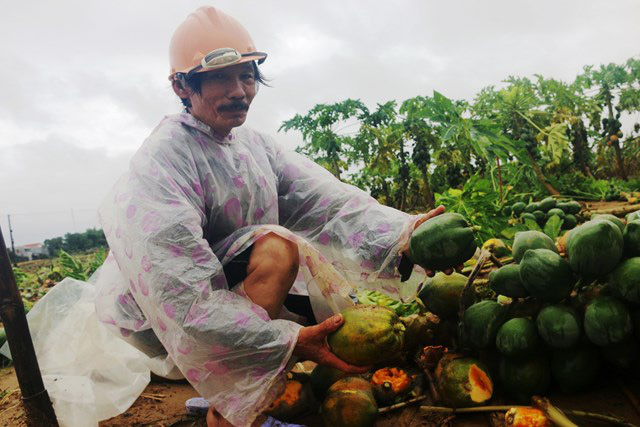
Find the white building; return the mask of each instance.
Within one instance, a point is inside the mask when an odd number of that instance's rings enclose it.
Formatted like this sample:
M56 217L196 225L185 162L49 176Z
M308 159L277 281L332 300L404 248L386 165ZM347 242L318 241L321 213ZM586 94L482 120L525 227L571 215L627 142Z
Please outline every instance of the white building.
M33 260L34 255L48 255L48 252L45 246L41 243L31 243L33 244L28 244L20 246L15 246L15 251L16 255L23 257L27 257L29 260Z

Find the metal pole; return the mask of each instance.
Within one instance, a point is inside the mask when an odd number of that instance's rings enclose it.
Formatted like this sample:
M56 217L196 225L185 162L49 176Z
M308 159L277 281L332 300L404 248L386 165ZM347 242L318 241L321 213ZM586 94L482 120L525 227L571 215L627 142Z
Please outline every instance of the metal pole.
M43 382L33 344L29 330L20 293L17 286L1 229L0 230L0 317L4 325L22 396L22 400L27 417L27 426L58 426L54 410Z

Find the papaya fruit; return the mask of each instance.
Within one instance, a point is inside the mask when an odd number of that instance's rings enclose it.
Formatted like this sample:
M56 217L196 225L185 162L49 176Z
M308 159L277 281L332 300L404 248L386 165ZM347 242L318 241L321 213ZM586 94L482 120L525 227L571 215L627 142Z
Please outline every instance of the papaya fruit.
M623 341L632 334L633 328L629 311L625 305L614 297L608 296L595 298L587 307L584 316L584 329L587 336L592 343L601 346L605 346L619 343Z
M373 387L374 395L378 403L382 405L390 404L397 400L412 390L412 380L410 375L403 369L395 367L387 367L375 371L370 381Z
M311 388L314 395L318 401L322 401L326 396L327 391L335 382L350 375L338 369L322 365L317 365L313 370L310 376L309 383L310 381Z
M609 284L614 295L629 302L636 303L636 304L640 303L640 256L637 257L629 258L619 264L609 276Z
M482 249L485 249L489 251L495 256L499 258L505 257L511 254L511 250L501 239L494 238L486 240L482 246Z
M586 278L594 278L605 275L612 271L621 259L623 251L623 238L619 228L612 221L602 220L591 220L580 225L569 232L566 245L568 259L572 269L579 275Z
M579 202L575 201L570 201L566 202L567 209L567 213L569 214L576 215L582 210L582 206Z
M479 406L490 400L493 394L493 382L486 366L478 360L453 353L447 353L440 360L434 373L435 380L442 399L446 404L452 407L462 407Z
M496 347L503 355L516 357L530 353L538 346L538 334L536 330L536 326L534 322L527 318L521 317L511 319L504 323L499 330L496 337Z
M340 328L327 336L328 343L333 353L343 360L353 365L366 366L384 362L392 359L402 352L405 327L392 309L375 305L356 305L342 311L344 322Z
M572 229L576 227L578 222L576 217L572 214L566 214L562 225L562 229L567 230L568 230Z
M426 221L414 230L409 240L409 251L410 257L415 263L428 270L442 270L462 264L473 256L477 248L473 230L469 225L464 217L456 213L444 213Z
M539 202L539 209L544 212L546 213L547 212L551 209L556 208L557 204L557 200L552 197L548 197Z
M541 410L537 408L521 407L512 407L505 414L505 427L553 427L552 423Z
M591 220L607 220L612 222L613 223L620 229L621 233L623 232L625 227L625 223L620 219L616 216L611 214L594 214L591 216Z
M496 294L506 296L512 298L523 298L529 295L529 293L525 288L520 277L520 264L508 264L490 272L489 277L489 284L491 288Z
M552 208L547 212L546 217L547 219L552 217L554 215L558 216L561 219L565 219L563 218L567 215L560 209L556 208Z
M513 215L517 217L523 213L526 206L526 204L522 202L515 202L511 207L511 208Z
M563 201L564 202L558 202L556 206L556 208L560 209L566 214L568 214L569 208L568 203Z
M597 348L590 344L586 343L582 343L578 345L570 348L554 350L551 359L551 368L552 376L561 389L565 393L574 393L583 391L589 387L597 377L600 365L600 357Z
M628 257L636 257L640 256L640 219L636 219L628 222L623 233L624 249L624 255Z
M544 395L550 384L551 375L549 363L545 355L540 351L521 357L513 358L504 356L500 359L499 368L499 375L504 391L518 401L530 401L531 396L536 395Z
M520 263L520 277L524 287L531 295L544 302L558 302L569 296L576 282L569 263L556 252L548 249L529 249L524 255Z
M576 311L570 307L563 305L550 305L542 309L537 315L536 320L537 331L545 342L552 348L569 348L577 344L580 338L582 329L581 321Z
M497 333L500 328L506 319L507 313L506 308L493 300L485 300L474 304L465 310L463 318L463 338L466 343L477 349L485 349L494 345Z
M454 272L450 276L438 271L432 278L427 279L418 296L425 306L427 310L445 320L452 319L457 317L462 292L468 278L460 273Z
M625 216L627 223L637 220L640 220L640 210L637 211L629 213Z
M525 252L530 249L538 249L543 248L558 252L557 251L555 244L551 238L542 232L533 230L516 232L514 239L513 249L512 251L515 262L518 263L522 260Z
M547 218L547 214L544 212L540 210L537 210L532 213L532 214L535 218L538 225L541 225L545 223Z
M357 378L350 380L348 377L333 384L329 389L321 410L323 421L326 426L345 427L370 427L374 425L378 414L378 406L373 393L373 388L369 382L361 378Z
M290 421L294 418L308 411L312 408L312 402L311 393L308 388L304 386L301 382L293 380L287 380L283 393L272 402L265 412L267 414L272 416L277 419L284 421Z
M527 204L524 210L525 213L532 213L537 210L540 210L540 204L537 202L532 202L532 203Z

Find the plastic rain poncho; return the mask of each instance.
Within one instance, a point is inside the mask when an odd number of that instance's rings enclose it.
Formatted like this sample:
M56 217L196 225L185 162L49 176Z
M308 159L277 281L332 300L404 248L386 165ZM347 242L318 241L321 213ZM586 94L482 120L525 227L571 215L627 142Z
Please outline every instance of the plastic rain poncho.
M381 290L395 297L413 297L423 271L415 267L411 281L400 282L397 267L417 217L384 206L359 189L341 182L320 166L298 154L281 149L271 138L244 127L235 128L227 138L216 137L211 128L187 113L164 118L132 159L129 171L118 182L98 211L111 252L98 274L96 308L100 320L151 356L165 351L195 389L234 425L248 425L281 393L301 325L286 319L270 320L265 310L228 286L222 266L270 231L298 244L301 268L291 293L309 294L319 322L350 303L349 294L354 285Z

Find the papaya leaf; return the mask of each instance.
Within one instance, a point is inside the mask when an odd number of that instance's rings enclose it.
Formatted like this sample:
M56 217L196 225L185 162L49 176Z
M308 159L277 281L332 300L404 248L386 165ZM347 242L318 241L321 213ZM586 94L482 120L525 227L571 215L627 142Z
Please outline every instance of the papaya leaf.
M528 230L542 231L542 230L535 221L532 220L527 218L524 222L525 226L529 229Z
M522 231L527 231L528 229L525 225L519 224L503 229L500 233L501 235L507 239L511 240L514 239L516 233Z
M552 240L556 239L560 233L562 225L564 221L563 219L556 215L552 215L547 221L544 228L544 233L548 235Z

